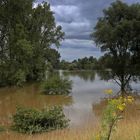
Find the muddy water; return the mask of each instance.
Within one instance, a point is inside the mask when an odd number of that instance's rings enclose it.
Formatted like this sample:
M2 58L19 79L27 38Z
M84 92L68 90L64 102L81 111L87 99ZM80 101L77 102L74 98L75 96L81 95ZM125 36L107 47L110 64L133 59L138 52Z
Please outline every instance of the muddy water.
M98 118L96 113L98 109L94 110L93 106L101 101L106 95L104 94L104 90L107 89L113 89L114 93L118 93L116 92L120 90L119 89L118 85L111 80L107 81L101 80L99 75L95 72L85 71L79 72L61 72L62 75L69 78L69 79L73 81L73 86L71 94L69 96L65 96L57 95L59 96L51 95L47 96L40 93L40 84L28 84L21 88L12 87L10 88L1 88L0 91L0 124L3 125L7 125L11 123L11 115L16 112L15 111L17 106L22 106L38 108L40 109L47 106L57 105L61 105L64 107L64 111L66 115L70 120L70 127L75 127L84 126L92 121L92 122L96 122ZM134 89L139 90L140 90L140 85L139 83L135 84L136 83L132 83Z

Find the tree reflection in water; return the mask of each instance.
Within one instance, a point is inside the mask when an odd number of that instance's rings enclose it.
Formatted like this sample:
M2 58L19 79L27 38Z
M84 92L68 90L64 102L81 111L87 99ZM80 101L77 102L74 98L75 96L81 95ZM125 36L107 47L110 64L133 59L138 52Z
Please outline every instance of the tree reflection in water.
M94 71L88 70L80 70L78 71L64 71L62 72L64 76L69 76L78 77L85 81L88 81L93 82L95 79L95 75L97 73L93 70Z
M114 69L110 70L105 70L97 71L98 75L99 76L101 80L105 80L106 81L111 80L115 81L116 84L120 87L120 91L118 91L118 94L124 95L127 94L133 94L135 93L136 95L136 91L134 91L132 86L131 85L132 82L136 82L139 81L139 75L136 73L132 73L134 74L130 73L126 72L127 73L121 73L121 69Z

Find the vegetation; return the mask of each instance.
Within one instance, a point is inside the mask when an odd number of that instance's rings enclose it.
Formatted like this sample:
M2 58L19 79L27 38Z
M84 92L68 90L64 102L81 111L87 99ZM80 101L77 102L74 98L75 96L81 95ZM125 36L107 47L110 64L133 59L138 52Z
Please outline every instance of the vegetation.
M105 89L105 93L109 95L108 102L107 100L107 105L103 112L102 123L101 130L96 136L94 139L95 140L109 140L113 138L112 135L112 133L115 129L116 131L118 120L119 122L122 118L123 120L123 112L125 111L128 104L132 104L134 100L135 99L131 96L126 96L124 97L120 96L116 98L112 98L111 96L113 93L114 92L110 89L106 90Z
M54 19L53 13L50 9L50 5L46 2L40 4L34 8L33 7L34 0L1 0L0 3L0 60L0 86L13 85L21 85L25 82L31 80L42 80L44 77L46 69L46 65L50 62L54 67L57 62L60 56L54 49L50 49L50 45L54 44L59 47L59 43L63 38L64 34L61 30L61 26L56 26L55 21L55 17Z
M24 108L17 108L16 114L13 115L13 127L12 125L13 130L23 133L31 133L29 134L37 133L46 132L58 129L60 129L64 128L68 126L68 121L65 116L63 112L63 111L62 107L53 106L55 107L47 108L46 108L40 111L40 110Z
M80 58L77 60L73 60L72 62L68 62L64 60L61 61L60 64L59 68L65 70L93 70L98 68L97 65L97 59L92 56L88 57L90 58L84 57L86 58L81 58L80 60Z
M42 92L49 95L67 95L71 92L72 86L72 81L71 81L67 79L59 76L59 75L55 75L49 78L43 83L42 88Z
M0 126L0 132L6 131L4 130L6 129L2 126Z
M46 52L46 57L48 64L47 62L48 66L50 64L53 70L54 69L58 69L59 67L60 59L60 55L57 50L50 48L48 48ZM48 69L47 68L47 70L48 70Z
M129 139L140 140L140 128L138 125L140 121L138 112L135 112L135 121L129 118L127 122L121 121L120 125L118 121L123 118L124 113L127 109L127 105L133 102L133 97L125 94L130 81L136 81L140 75L140 3L129 5L118 0L110 5L111 6L103 11L103 17L99 18L95 28L91 36L98 46L105 54L97 60L97 59L92 56L88 58L87 57L69 62L62 60L60 63L60 55L57 50L53 49L51 45L59 46L64 36L61 26L56 25L54 16L49 4L45 2L33 7L34 0L1 0L0 3L0 87L15 85L19 86L28 81L38 81L43 80L46 76L46 70L62 69L65 70L76 70L76 74L72 71L73 76L78 74L81 79L94 81L96 74L93 72L91 77L90 73L81 74L78 70L85 70L106 69L105 73L98 72L102 78L107 80L112 79L120 86L121 92L121 96L117 96L114 98L109 98L107 101L107 105L103 113L101 129L97 128L101 131L97 135L91 133L85 137L82 135L85 133L85 129L78 137L78 132L72 133L69 137L65 132L68 130L62 131L57 131L51 136L50 132L47 137L47 138L55 140L71 139L88 140L95 135L94 140L108 140L112 139L121 140ZM62 107L55 106L53 107L47 108L40 110L28 108L23 108L19 107L12 118L13 120L12 129L18 132L30 134L46 132L54 130L66 128L69 122L64 113ZM42 86L42 92L48 95L67 95L71 92L72 82L60 76L54 74L49 76ZM9 98L1 98L7 101L5 106L7 106L7 102L13 97L8 94ZM36 139L46 139L45 133L43 138L39 135ZM112 94L112 90L106 90L105 92L110 95ZM132 107L132 112L128 114L134 115L134 107ZM27 139L27 135L22 135L23 139ZM0 132L5 130L0 126ZM96 84L100 84L99 79ZM140 106L136 106L137 111ZM112 133L115 129L117 133ZM68 76L67 72L63 75ZM9 109L8 112L4 112L9 115ZM28 139L34 139L34 136ZM18 137L13 140L19 139L19 135ZM0 101L1 105L4 101ZM58 135L55 138L54 134ZM51 102L53 100L47 99ZM128 132L132 132L129 135ZM1 138L5 139L5 136Z
M99 19L95 28L95 30L91 35L93 39L96 43L98 47L100 47L102 51L106 54L102 57L102 63L103 65L105 61L105 67L114 71L113 75L112 75L115 80L116 78L120 82L119 84L122 90L124 91L126 86L130 80L131 78L132 80L134 76L138 74L139 70L138 68L140 63L138 61L140 49L139 47L140 41L139 33L140 27L140 13L139 15L140 9L140 4L138 4L128 5L120 1L117 1L113 3L112 4L109 8L104 10L104 16Z

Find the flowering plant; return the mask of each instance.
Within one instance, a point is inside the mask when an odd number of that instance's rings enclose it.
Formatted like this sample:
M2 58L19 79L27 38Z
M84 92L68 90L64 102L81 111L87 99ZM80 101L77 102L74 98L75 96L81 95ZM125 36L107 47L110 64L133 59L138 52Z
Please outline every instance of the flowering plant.
M132 96L128 96L124 97L121 96L117 98L109 98L108 101L107 106L103 113L102 124L102 128L100 133L98 133L95 139L96 140L110 140L112 131L115 130L116 126L118 121L123 118L123 114L122 114L126 108L128 104L129 104L133 103L134 99ZM109 94L113 94L113 91L109 89L110 90L105 90L105 93L111 95Z

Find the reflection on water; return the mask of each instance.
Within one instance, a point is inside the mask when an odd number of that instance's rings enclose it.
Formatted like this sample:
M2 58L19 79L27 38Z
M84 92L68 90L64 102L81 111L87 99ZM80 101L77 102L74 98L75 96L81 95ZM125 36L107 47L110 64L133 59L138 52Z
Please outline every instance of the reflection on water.
M111 70L101 71L97 71L98 75L101 79L102 80L107 80L105 81L112 80L120 87L120 91L119 89L118 93L124 95L122 94L126 94L130 93L128 94L134 93L134 88L133 86L135 86L137 81L138 83L140 79L140 77L138 73L134 73L133 71L133 75L131 72L121 73L120 69L115 67L116 68L114 68ZM135 91L136 94L138 92L136 91Z
M84 80L85 81L89 81L93 82L95 79L95 71L87 71L89 70L85 71L84 70L82 71L64 71L62 72L64 76L69 76L78 77Z
M115 92L116 92L120 89L119 88L116 83L111 80L108 79L108 81L101 80L101 77L94 71L91 72L87 71L67 72L69 71L66 72L61 72L61 74L65 76L71 78L69 79L73 81L73 87L72 92L70 96L65 96L57 95L59 96L49 95L47 96L40 93L40 89L39 84L31 84L27 85L23 88L1 88L0 91L0 118L1 116L0 124L5 123L3 124L11 123L8 121L10 121L9 117L14 113L17 105L21 105L29 107L42 108L46 106L53 105L62 105L64 108L65 113L67 116L71 121L71 127L74 127L83 125L88 124L88 122L92 120L92 121L96 122L96 119L98 119L97 111L101 109L98 107L94 108L93 105L100 103L100 102L106 95L102 92L106 89L111 89ZM140 90L140 84L138 83L132 83L132 85L136 90Z
M73 101L72 100L72 96L50 96L44 95L40 93L40 89L38 85L39 84L31 84L29 85L28 85L23 88L4 88L0 89L0 115L1 119L0 122L4 122L5 124L9 123L7 121L11 115L12 114L16 111L16 107L19 106L32 107L40 109L47 106L56 105L63 105L67 106L71 105Z

